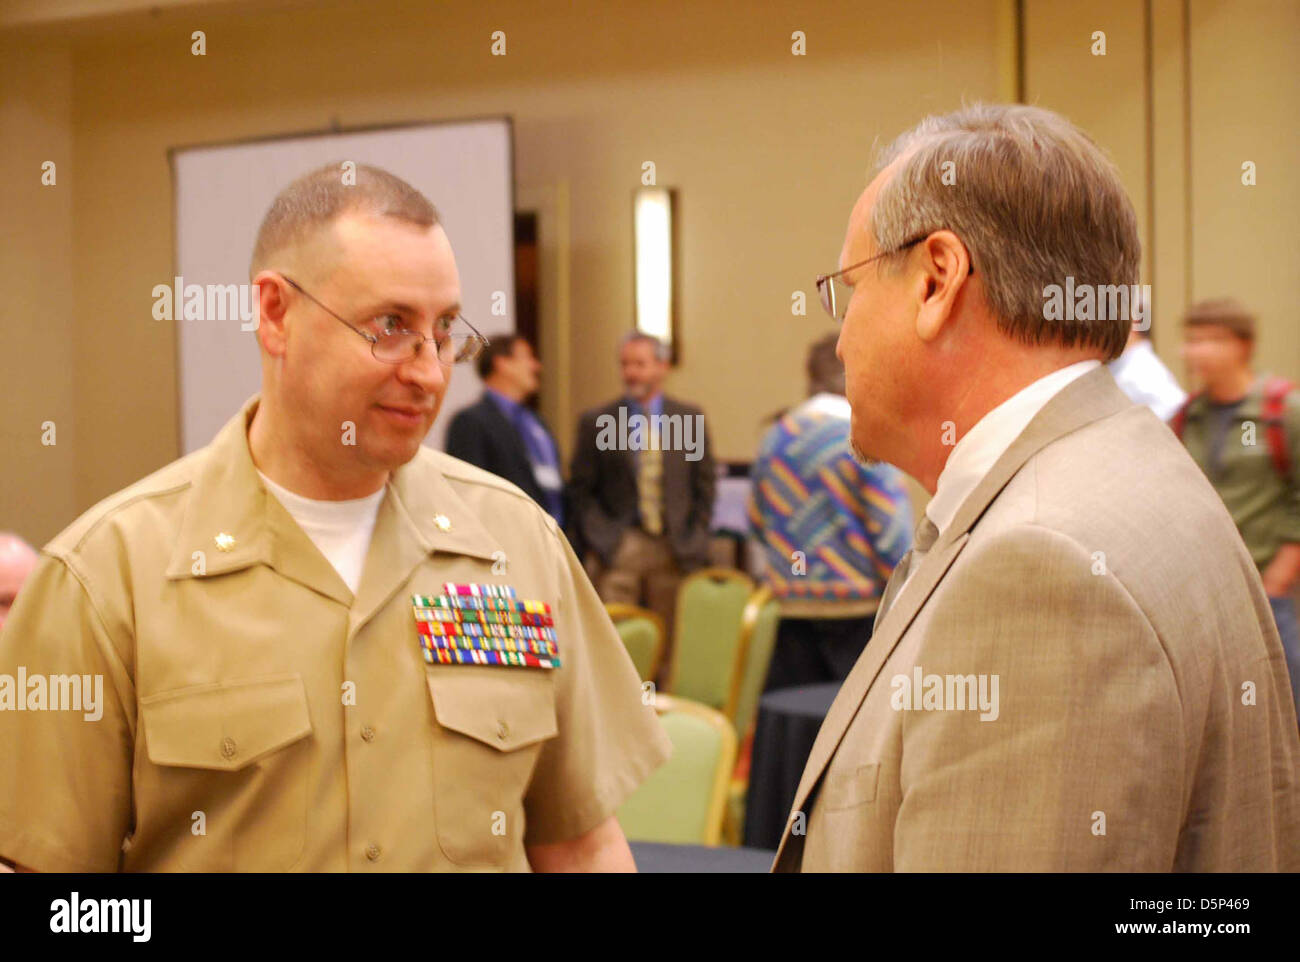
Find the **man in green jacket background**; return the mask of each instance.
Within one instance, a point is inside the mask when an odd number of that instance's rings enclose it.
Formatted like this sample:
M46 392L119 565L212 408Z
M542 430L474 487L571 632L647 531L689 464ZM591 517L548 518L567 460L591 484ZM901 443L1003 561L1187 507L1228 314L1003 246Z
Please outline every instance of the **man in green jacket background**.
M1190 372L1204 388L1190 398L1170 424L1223 499L1259 571L1271 603L1287 659L1293 692L1300 713L1300 635L1292 592L1300 573L1300 392L1284 378L1257 375L1252 364L1255 339L1255 318L1242 304L1229 298L1193 304L1185 318L1184 357Z

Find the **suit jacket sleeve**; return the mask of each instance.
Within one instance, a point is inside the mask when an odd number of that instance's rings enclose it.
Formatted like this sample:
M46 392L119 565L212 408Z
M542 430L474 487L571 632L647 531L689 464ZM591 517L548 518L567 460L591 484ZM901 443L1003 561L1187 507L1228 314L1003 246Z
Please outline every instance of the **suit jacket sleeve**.
M916 658L925 675L988 675L997 677L996 717L981 721L980 711L910 710L903 713L900 783L902 798L894 830L894 865L900 871L1170 871L1184 817L1185 721L1172 666L1145 616L1100 554L1048 528L1025 525L988 542L929 603L936 606Z
M478 429L471 414L471 409L467 408L458 412L450 423L445 442L445 451L450 455L487 470L491 470L484 432Z
M588 412L580 418L570 469L569 504L572 510L572 526L579 537L575 539L582 548L593 550L606 565L610 563L622 530L602 509L597 492L598 482L596 412Z
M701 564L708 563L710 528L715 498L716 482L716 466L712 455L710 434L701 413L696 409L692 414L700 414L704 426L701 459L691 463L691 508L682 553L683 557L690 558Z

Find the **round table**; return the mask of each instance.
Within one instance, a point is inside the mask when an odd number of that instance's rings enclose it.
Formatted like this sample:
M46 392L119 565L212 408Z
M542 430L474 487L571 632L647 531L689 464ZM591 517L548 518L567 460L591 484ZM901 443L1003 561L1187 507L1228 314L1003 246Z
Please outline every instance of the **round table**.
M748 794L746 805L743 839L744 846L762 849L775 849L779 844L807 760L824 718L841 686L839 681L774 690L760 697L753 744Z
M644 842L629 842L639 873L768 873L776 852L734 847L673 844Z

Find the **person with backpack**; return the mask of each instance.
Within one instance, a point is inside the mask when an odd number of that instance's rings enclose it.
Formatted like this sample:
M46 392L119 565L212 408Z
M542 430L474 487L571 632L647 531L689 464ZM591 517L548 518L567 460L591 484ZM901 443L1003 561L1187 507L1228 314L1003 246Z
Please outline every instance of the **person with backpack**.
M1192 395L1169 423L1222 498L1260 572L1273 611L1286 656L1298 713L1300 709L1300 633L1292 591L1300 575L1300 393L1292 382L1280 377L1259 375L1254 371L1255 317L1233 298L1198 302L1185 314L1183 355L1190 374L1204 387Z

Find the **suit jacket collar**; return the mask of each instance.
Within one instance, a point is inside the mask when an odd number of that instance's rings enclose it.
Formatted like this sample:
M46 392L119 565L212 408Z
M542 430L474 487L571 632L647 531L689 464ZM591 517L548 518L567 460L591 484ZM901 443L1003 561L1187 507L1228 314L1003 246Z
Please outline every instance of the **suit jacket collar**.
M201 456L201 465L192 482L175 548L166 573L169 580L218 576L261 563L350 609L354 629L369 619L420 563L436 550L491 560L499 545L459 497L436 464L437 455L422 448L410 462L391 473L385 489L356 599L333 567L259 478L248 447L247 430L260 400L255 396L224 426Z
M792 811L806 811L805 806L887 658L968 541L972 527L1026 462L1049 444L1090 423L1113 415L1133 404L1120 390L1104 365L1081 376L1061 390L1035 416L961 505L952 521L920 563L905 591L899 592L892 579L885 592L890 604L877 621L875 633L841 688L819 732L796 793ZM789 820L775 862L780 867L791 839Z

